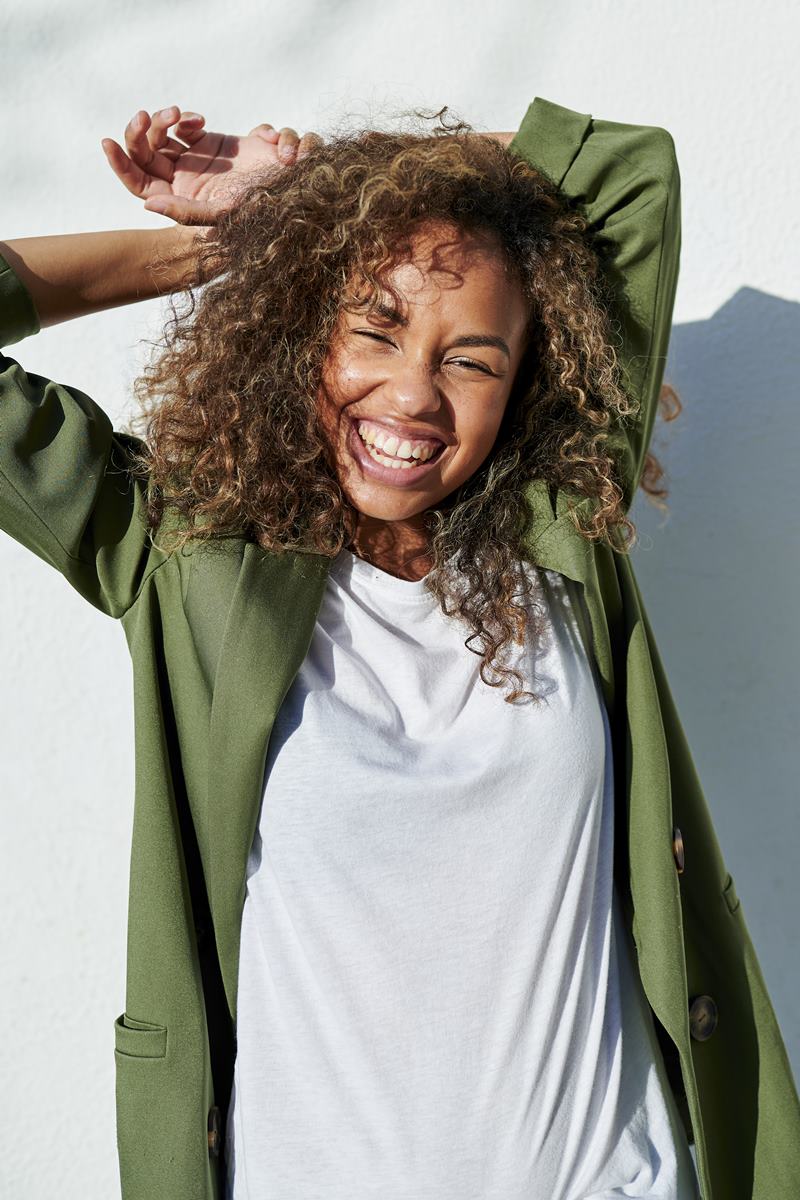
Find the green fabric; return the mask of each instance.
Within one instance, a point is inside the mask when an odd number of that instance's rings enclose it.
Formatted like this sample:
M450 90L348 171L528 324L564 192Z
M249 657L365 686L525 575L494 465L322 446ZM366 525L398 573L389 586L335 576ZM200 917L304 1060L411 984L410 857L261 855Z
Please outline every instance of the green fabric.
M4 258L0 256L0 319L2 330L2 346L6 347L27 337L38 333L40 329L39 318L32 298Z
M121 620L134 666L135 804L131 859L126 1007L114 1023L118 1143L123 1200L221 1200L221 1159L210 1156L206 1121L212 1104L226 1109L233 1059L239 942L247 856L257 818L271 723L309 646L327 578L328 560L313 554L276 554L234 537L167 556L144 536L142 485L125 472L126 457L136 440L113 431L104 411L82 392L27 373L10 358L0 362L0 527L56 568L94 607ZM687 1132L694 1136L704 1200L787 1200L800 1180L800 1105L781 1035L731 876L726 868L629 558L579 536L563 495L537 482L528 486L532 517L525 539L530 558L581 583L591 620L592 647L612 721L617 811L615 871L637 950L638 966ZM602 121L536 97L511 145L586 210L616 284L615 316L624 335L623 367L642 408L635 420L614 431L630 503L641 475L667 353L680 247L679 177L671 138L664 129ZM31 297L0 259L0 331L5 345L37 328ZM688 1005L700 993L714 997L720 1017L716 1031L703 1043L690 1037ZM674 824L683 832L687 868L679 877L671 850Z
M531 104L509 149L523 156L582 207L618 299L614 312L621 342L620 357L626 387L641 401L641 410L609 443L619 456L625 480L624 503L627 510L638 487L653 426L666 360L679 268L681 238L680 179L672 138L665 129L597 120L538 97Z

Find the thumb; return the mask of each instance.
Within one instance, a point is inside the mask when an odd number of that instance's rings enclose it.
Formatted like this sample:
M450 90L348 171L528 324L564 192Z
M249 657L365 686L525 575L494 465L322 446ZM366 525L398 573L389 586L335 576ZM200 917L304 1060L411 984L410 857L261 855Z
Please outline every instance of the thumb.
M146 199L144 206L148 211L162 214L179 224L188 225L212 225L216 223L217 214L208 204L201 201L187 198L167 195L157 195Z

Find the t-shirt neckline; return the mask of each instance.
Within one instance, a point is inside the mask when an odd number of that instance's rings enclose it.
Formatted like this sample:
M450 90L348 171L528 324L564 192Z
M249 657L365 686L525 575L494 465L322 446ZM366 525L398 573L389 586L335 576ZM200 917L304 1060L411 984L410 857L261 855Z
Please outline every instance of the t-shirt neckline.
M419 603L436 603L436 599L427 588L426 583L427 575L418 580L407 580L398 577L361 558L345 546L333 560L330 568L331 572L339 583L359 586L397 599Z

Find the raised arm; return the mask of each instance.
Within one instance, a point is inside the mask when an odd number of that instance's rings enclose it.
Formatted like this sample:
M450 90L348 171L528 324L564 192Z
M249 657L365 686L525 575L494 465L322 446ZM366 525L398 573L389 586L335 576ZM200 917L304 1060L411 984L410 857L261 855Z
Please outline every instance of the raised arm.
M0 243L0 346L7 347L48 325L185 288L197 275L197 252L213 233L212 223L256 169L288 164L314 142L314 134L301 141L292 130L258 126L243 138L206 133L203 121L172 107L150 117L142 111L128 123L124 139L128 154L110 138L103 145L112 167L132 193L182 223L162 230L132 230L21 239ZM131 472L131 452L143 448L137 438L113 430L109 417L98 404L81 390L25 371L18 362L0 353L0 528L62 573L69 583L101 611L118 618L128 610L165 556L147 535L145 484Z
M146 533L144 487L129 471L130 451L139 447L138 440L115 430L103 409L81 390L28 372L16 361L0 352L0 528L60 572L84 598L111 617L121 617L132 604L145 581L165 556L150 543ZM135 298L126 282L123 257L120 272L83 273L100 244L95 241L86 260L77 245L66 238L68 253L48 252L41 244L51 239L30 239L5 245L19 272L0 256L0 345L8 345L38 331L41 322L34 296L38 296L49 322ZM139 281L143 290L150 290L144 270ZM32 284L32 291L22 281L23 274ZM138 276L132 263L131 277Z
M213 235L213 225L255 175L268 175L304 156L322 139L311 131L300 137L290 126L277 130L267 122L256 126L246 136L206 131L204 117L173 106L150 114L141 109L128 121L123 137L125 148L109 137L101 141L109 164L126 188L150 210L168 215L178 224L167 229L151 230L142 229L39 237L0 242L0 254L29 293L36 311L36 328L186 288L196 277L197 252ZM4 346L16 341L6 323Z
M195 275L198 250L211 234L209 229L174 226L166 229L114 231L21 238L0 243L0 252L7 265L28 292L33 310L21 333L27 334L66 320L166 294L187 287ZM9 345L17 340L9 323L9 295L5 295L2 345ZM22 303L11 280L6 277L6 288L17 294L16 305Z
M679 269L681 239L680 178L672 136L662 127L621 123L597 119L537 96L530 104L516 135L495 134L514 153L519 154L556 184L566 196L578 203L588 220L604 260L614 295L613 318L622 338L618 350L626 387L640 402L639 413L611 432L610 447L620 463L624 482L624 506L627 511L638 488L652 431L665 369Z

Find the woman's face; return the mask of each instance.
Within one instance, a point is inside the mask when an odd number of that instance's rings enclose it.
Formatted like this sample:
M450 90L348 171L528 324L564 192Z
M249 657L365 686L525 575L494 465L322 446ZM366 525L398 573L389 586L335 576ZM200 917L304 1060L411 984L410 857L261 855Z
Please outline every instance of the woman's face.
M342 310L325 362L320 393L320 411L325 433L335 452L338 478L350 502L361 514L384 521L403 521L435 506L479 469L494 444L523 352L527 313L520 285L507 271L499 251L483 241L469 240L451 226L430 224L412 240L412 257L392 270L388 278L401 297L400 311L368 317ZM388 292L380 298L390 305Z

